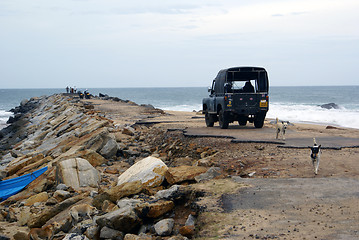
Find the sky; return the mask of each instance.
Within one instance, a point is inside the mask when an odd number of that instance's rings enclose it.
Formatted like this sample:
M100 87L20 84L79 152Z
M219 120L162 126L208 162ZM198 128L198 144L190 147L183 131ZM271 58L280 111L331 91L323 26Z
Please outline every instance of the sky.
M271 86L358 85L359 81L356 69L359 62L359 0L353 0L193 0L61 0L0 0L0 88L63 88L67 86L74 86L86 88L103 87L208 87L220 69L237 66L260 66L267 69Z

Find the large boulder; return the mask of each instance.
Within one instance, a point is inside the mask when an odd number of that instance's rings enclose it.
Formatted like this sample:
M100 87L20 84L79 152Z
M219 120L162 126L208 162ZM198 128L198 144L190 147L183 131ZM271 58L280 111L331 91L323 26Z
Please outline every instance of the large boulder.
M122 174L118 177L118 181L117 186L127 182L141 181L144 186L151 187L156 187L162 184L166 172L168 168L164 162L160 159L150 156L138 162L132 166Z
M171 185L187 181L195 181L195 177L203 173L207 172L208 168L199 166L178 166L180 167L175 167L169 168L165 175L167 182Z
M98 171L86 160L81 158L73 158L65 160L59 162L57 168L56 177L58 181L67 185L75 189L79 189L81 187L97 187L100 180L100 175Z

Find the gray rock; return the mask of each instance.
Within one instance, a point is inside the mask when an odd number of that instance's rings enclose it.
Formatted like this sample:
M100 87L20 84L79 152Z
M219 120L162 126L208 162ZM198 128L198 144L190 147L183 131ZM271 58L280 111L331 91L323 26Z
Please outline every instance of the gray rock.
M155 195L155 198L158 199L162 199L173 200L179 198L181 196L180 185L174 185L167 189L158 191Z
M196 221L196 218L191 214L190 214L187 219L185 223L185 226L194 226Z
M11 154L12 153L7 153L9 154L4 155L0 161L1 164L6 164L10 162L15 159Z
M124 233L128 233L139 225L141 221L137 215L134 209L129 207L125 207L108 213L97 218L96 217L96 222L100 227L104 227L106 226L110 228L124 232Z
M325 104L319 106L322 108L329 109L339 109L340 108L337 104L333 103L329 103Z
M136 205L141 203L141 200L138 199L124 198L117 201L117 206L120 208L132 208L136 207Z
M59 184L56 186L56 190L67 190L68 188L69 187L65 184L61 184L63 183Z
M96 239L96 237L100 231L100 230L99 226L95 225L96 226L91 226L88 228L86 230L84 234L90 239Z
M111 158L115 156L116 156L117 150L118 152L119 147L117 143L114 139L110 138L109 139L107 142L100 151L99 153L104 157L107 158Z
M209 180L214 178L220 175L221 175L221 169L218 167L212 167L208 169L207 172L206 172L195 177L195 180L198 182Z
M120 239L118 238L122 239L124 235L123 232L113 229L109 228L105 226L105 227L102 228L100 232L100 238L109 239Z
M58 200L62 201L66 199L71 197L73 195L69 192L64 190L56 190L54 193L53 197Z
M171 234L173 229L174 223L174 219L170 218L166 219L164 219L158 222L154 225L154 229L157 235L163 236L167 236Z

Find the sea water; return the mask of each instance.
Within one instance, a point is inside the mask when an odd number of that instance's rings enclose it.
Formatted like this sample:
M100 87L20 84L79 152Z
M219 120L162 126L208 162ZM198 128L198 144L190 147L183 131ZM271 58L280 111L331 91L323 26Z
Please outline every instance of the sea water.
M298 87L270 87L269 97L270 101L269 110L267 114L268 118L278 118L282 120L286 120L294 123L299 122L331 125L354 128L359 128L359 86L302 86ZM150 104L157 108L165 110L186 111L198 111L202 109L202 99L208 96L208 92L206 87L184 87L182 88L97 88L89 88L88 91L94 95L105 94L125 100L130 100L139 104ZM0 128L4 127L7 120L12 114L9 110L19 105L22 100L45 95L51 95L57 93L63 93L66 89L0 89ZM328 103L334 103L338 105L339 109L325 109L320 106ZM86 89L77 89L83 91Z

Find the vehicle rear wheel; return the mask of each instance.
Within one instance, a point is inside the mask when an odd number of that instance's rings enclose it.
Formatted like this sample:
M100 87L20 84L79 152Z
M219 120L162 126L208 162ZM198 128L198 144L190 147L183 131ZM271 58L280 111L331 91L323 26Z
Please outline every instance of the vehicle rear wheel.
M257 128L262 128L264 124L265 116L267 114L263 114L261 113L257 115L256 115L254 119L254 126Z
M219 113L219 125L221 129L226 129L228 128L229 122L226 112L225 112L221 109Z
M212 114L209 114L206 110L205 115L205 122L207 127L213 127L214 125L214 120Z

